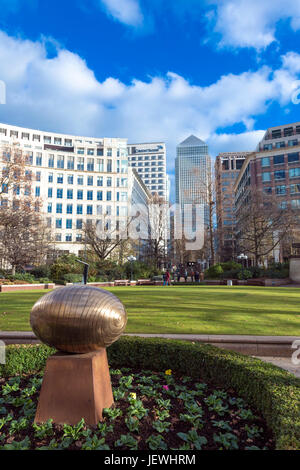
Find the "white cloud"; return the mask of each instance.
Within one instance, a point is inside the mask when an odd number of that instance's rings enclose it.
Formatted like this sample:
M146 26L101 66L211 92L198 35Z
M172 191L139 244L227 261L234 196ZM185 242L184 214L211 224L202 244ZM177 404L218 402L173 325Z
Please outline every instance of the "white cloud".
M118 21L127 25L132 26L141 26L143 22L143 17L138 0L99 0L104 7L108 14Z
M292 29L296 31L300 29L300 1L272 0L207 0L208 4L214 5L215 13L213 20L215 24L214 30L222 35L220 45L226 45L236 47L253 47L257 49L261 49L266 47L276 40L276 29L280 20L290 20ZM209 17L211 20L211 13Z
M5 32L0 32L0 79L5 81L7 89L7 105L0 105L0 121L22 126L81 135L105 137L127 137L131 143L162 140L167 142L169 156L168 169L173 171L176 144L192 133L209 142L212 155L222 151L254 149L262 135L260 131L254 131L255 119L267 111L269 104L275 101L284 106L291 101L291 95L298 82L300 67L300 54L291 52L282 57L282 66L274 71L268 67L264 66L255 71L244 72L238 75L228 74L208 86L192 85L185 78L170 72L165 76L152 78L147 81L135 80L129 85L109 76L103 82L99 82L84 60L76 54L64 49L59 49L55 57L48 58L46 43L36 42L9 37ZM219 130L240 123L246 130L237 135Z

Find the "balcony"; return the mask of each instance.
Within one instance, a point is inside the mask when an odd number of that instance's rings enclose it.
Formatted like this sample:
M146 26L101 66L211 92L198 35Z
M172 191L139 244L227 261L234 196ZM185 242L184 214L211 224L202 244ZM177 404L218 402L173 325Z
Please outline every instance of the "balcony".
M65 146L57 145L48 144L44 144L44 150L48 150L57 151L63 152L74 153L74 147Z

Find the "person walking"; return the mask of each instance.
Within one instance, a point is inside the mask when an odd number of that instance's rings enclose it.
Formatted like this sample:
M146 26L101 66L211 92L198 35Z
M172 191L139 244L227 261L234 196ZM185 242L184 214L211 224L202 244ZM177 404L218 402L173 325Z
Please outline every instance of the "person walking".
M167 285L166 284L166 274L164 271L163 276L163 286Z
M184 275L185 282L187 282L188 274L187 270L185 268Z
M165 274L166 276L166 285L169 286L170 284L170 272L167 270Z
M195 273L195 282L198 283L200 282L200 275L199 271L196 270Z

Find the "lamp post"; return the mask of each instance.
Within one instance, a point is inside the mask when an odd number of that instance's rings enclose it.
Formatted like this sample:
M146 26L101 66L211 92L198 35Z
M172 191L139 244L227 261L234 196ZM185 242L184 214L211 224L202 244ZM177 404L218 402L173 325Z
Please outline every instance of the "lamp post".
M84 265L83 282L84 285L87 285L88 277L89 264L78 259L76 259L76 261Z
M127 259L131 264L131 281L133 281L133 262L137 261L136 260L136 257L135 257L131 255L131 257L130 255Z
M242 261L242 266L244 267L248 267L246 266L245 265L246 262L247 264L248 256L242 253L243 254L241 254L238 256L237 257L238 260Z

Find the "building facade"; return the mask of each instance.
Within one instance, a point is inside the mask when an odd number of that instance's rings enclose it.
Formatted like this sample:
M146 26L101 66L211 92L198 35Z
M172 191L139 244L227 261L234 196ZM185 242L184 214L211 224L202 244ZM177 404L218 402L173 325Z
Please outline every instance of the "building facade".
M257 191L263 194L274 197L281 209L286 210L290 208L295 209L300 209L300 122L273 127L267 130L262 140L257 147L257 151L247 156L244 164L239 174L234 186L237 223L242 210L249 205L252 194ZM288 254L284 250L282 246L278 246L271 256L274 261L281 261L288 258ZM237 225L237 240L238 242L240 228ZM292 243L296 249L297 240Z
M234 259L236 254L235 231L235 201L234 184L246 158L252 152L228 152L217 155L215 162L215 190L216 206L217 228L217 235L216 246L219 261L224 262Z
M150 194L138 175L128 164L127 140L115 138L93 138L33 130L4 124L0 124L0 145L3 149L15 146L22 151L26 158L26 170L31 176L30 195L39 199L41 203L41 209L54 236L56 248L63 251L77 254L84 248L82 243L83 235L82 229L85 223L102 220L108 227L116 227L116 233L124 231L127 225L131 205L139 203L147 206L150 198ZM4 197L9 199L12 195L8 194Z
M160 197L167 201L169 200L169 185L166 170L166 145L162 142L157 143L128 144L128 156L129 166L135 169L142 180L152 195L156 194Z
M182 214L186 205L204 204L204 212L205 224L207 225L208 186L211 180L211 158L208 152L208 147L206 143L195 136L191 135L177 146L177 154L175 164L176 204L179 204Z

